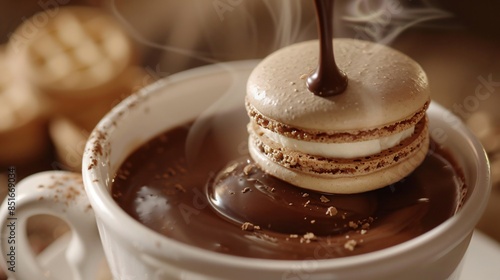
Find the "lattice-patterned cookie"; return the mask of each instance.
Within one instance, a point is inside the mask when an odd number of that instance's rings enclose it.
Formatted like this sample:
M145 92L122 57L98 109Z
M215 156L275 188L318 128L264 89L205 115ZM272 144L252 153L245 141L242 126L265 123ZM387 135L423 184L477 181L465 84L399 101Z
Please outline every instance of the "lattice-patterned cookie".
M38 86L50 92L65 93L88 95L96 95L101 93L95 89L105 89L118 79L121 75L133 62L133 50L130 40L119 24L109 15L99 9L79 7L72 7L68 8L60 8L58 13L48 21L46 25L41 27L21 47L25 49L26 60L24 61L29 78ZM23 30L22 25L18 30Z
M80 114L98 104L108 104L112 103L123 94L123 88L128 82L128 71L135 61L135 55L132 43L123 29L113 17L100 9L87 7L61 7L44 25L39 27L28 36L23 32L30 20L21 25L12 37L18 39L15 43L10 41L10 51L15 54L13 62L16 73L26 77L28 81L42 92L53 106L54 111L70 117ZM92 125L103 115L98 109L95 115L91 115ZM21 35L24 40L20 42Z
M89 131L77 125L67 118L60 117L52 119L49 125L49 132L56 151L60 167L66 170L69 170L77 172L81 171L81 167L82 157L86 142L89 135Z
M500 124L495 119L492 112L479 110L470 115L466 122L468 126L481 142L490 159L492 181L494 187L500 188Z
M149 80L143 77L147 76L145 72L141 67L130 67L122 74L123 81L119 84L107 95L100 98L97 102L93 102L90 106L86 106L83 110L74 110L69 114L65 114L77 125L89 131L93 129L100 119L116 105L138 88L148 84L144 82Z
M128 76L129 85L123 88L123 96L108 104L101 102L77 114L73 114L72 119L61 117L56 117L51 120L49 126L49 132L58 157L60 167L68 170L81 171L81 164L84 147L90 132L98 121L95 117L103 115L124 98L129 95L132 91L144 86L151 80L142 68L136 67L130 67L127 74Z

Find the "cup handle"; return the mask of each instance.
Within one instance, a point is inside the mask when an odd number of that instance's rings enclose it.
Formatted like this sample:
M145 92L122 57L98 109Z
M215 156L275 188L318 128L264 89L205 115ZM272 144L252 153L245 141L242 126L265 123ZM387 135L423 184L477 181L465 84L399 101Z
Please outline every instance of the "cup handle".
M38 261L29 244L26 229L28 218L41 214L47 214L60 218L68 224L72 231L71 238L66 249L65 255L73 280L80 280L93 279L104 256L97 228L94 214L84 190L81 174L62 171L48 171L32 175L20 181L17 186L9 178L9 187L8 194L1 207L0 212L1 229L0 236L2 265L8 276L18 280L44 279L48 280L54 277L42 268Z

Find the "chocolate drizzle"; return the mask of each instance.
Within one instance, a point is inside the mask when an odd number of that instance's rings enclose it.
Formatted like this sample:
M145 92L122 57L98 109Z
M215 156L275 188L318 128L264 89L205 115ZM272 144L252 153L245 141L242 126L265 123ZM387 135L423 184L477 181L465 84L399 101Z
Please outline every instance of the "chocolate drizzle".
M317 12L319 36L320 40L320 50L319 63L317 69L307 78L307 86L309 90L316 95L326 97L337 95L345 91L348 83L346 75L337 67L334 56L333 47L333 28L332 24L333 20L334 2L333 0L315 0L316 12Z

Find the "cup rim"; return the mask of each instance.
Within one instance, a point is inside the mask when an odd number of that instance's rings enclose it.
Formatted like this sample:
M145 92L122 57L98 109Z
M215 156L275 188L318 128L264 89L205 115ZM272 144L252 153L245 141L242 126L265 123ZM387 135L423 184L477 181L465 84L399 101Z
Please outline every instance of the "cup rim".
M125 213L113 199L104 182L110 183L110 178L103 178L100 172L100 164L94 168L87 168L92 161L92 139L102 131L110 131L117 128L110 128L109 124L117 121L126 110L135 109L130 105L156 94L161 94L163 88L173 84L186 82L208 74L227 71L219 65L208 65L177 73L158 81L123 100L102 119L93 131L86 145L83 157L82 171L85 189L95 213L98 218L122 238L139 247L149 254L162 258L169 258L159 252L158 248L169 248L169 252L184 253L176 255L176 259L181 259L219 265L229 265L244 269L251 269L279 271L289 270L304 262L304 260L277 260L235 256L216 252L200 248L171 239L143 225ZM432 254L428 249L424 250L417 248L424 243L429 243L437 236L446 235L443 242L448 242L447 247L451 247L465 238L469 234L462 229L459 220L467 220L471 229L476 224L485 208L487 200L491 187L488 158L480 142L460 120L453 128L460 136L467 140L467 148L472 150L477 164L476 168L478 173L474 185L482 185L486 189L482 192L474 191L456 214L438 226L423 234L403 243L372 252L354 256L330 259L321 259L315 260L315 271L323 271L335 269L348 269L353 266L383 263L387 268L400 266L404 259L398 257L410 249L416 251L412 263L417 259L423 260ZM260 59L228 62L231 67L238 70L253 69ZM432 101L428 111L429 115L448 112L444 107ZM461 218L467 213L477 213L471 218ZM436 255L441 253L440 249L434 249ZM451 115L458 120L457 116Z

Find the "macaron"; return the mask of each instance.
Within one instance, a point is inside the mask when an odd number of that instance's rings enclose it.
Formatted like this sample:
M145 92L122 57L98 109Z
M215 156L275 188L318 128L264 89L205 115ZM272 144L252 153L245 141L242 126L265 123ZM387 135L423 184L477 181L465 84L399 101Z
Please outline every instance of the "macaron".
M277 51L266 58L254 69L248 80L245 104L250 120L248 126L250 155L259 166L269 174L302 188L328 193L359 193L381 188L403 179L421 164L427 153L429 146L428 122L426 112L430 102L430 92L427 76L419 64L404 54L384 45L353 39L334 39L335 56L338 67L347 75L348 85L343 93L330 97L320 97L309 91L306 83L308 76L318 67L319 41L308 41L292 45Z

